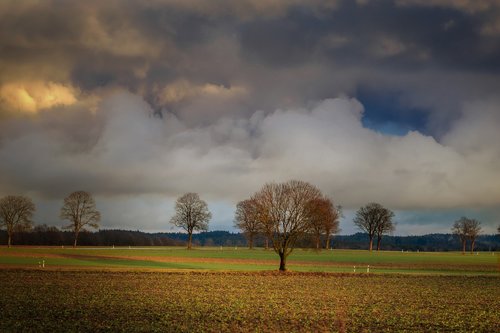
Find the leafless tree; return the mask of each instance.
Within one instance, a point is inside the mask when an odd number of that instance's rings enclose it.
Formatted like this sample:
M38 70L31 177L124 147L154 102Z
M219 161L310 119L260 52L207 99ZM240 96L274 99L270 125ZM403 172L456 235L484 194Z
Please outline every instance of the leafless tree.
M387 232L393 228L392 223L392 218L394 217L394 213L388 209L377 203L370 203L363 207L358 210L354 219L354 224L361 230L367 233L369 237L369 250L372 251L373 247L373 240L375 235L379 235L379 243L383 233ZM378 244L378 250L380 244Z
M332 211L329 219L325 222L324 226L325 230L325 249L330 249L330 240L332 235L338 234L341 230L339 227L340 218L343 217L342 208L340 205L336 205L334 208L332 204Z
M465 254L466 248L466 244L468 237L468 219L465 217L461 217L459 220L455 221L452 227L452 233L457 236L458 236L461 242L462 246L462 254Z
M293 180L285 183L266 183L252 198L256 202L259 219L263 225L265 232L271 241L273 248L280 258L280 262L279 271L286 271L286 260L292 251L298 238L310 230L309 202L323 197L320 190L306 182Z
M27 230L32 227L32 217L36 207L30 198L23 196L17 196L9 195L0 199L0 227L5 228L8 236L8 247L11 247L12 241L12 236L15 232Z
M465 254L466 249L466 245L467 239L471 241L470 251L472 253L474 249L475 243L477 237L481 231L481 224L478 220L472 219L466 217L462 217L453 224L452 230L453 234L458 236L462 244L462 254Z
M470 250L471 254L474 251L475 243L477 237L481 231L481 224L478 220L472 219L468 219L467 223L468 225L468 232L467 236L471 243L470 246Z
M255 236L262 232L262 223L258 221L257 206L255 200L251 199L247 199L242 201L237 204L235 215L235 227L242 230L248 241L249 248L253 250L253 243Z
M177 199L175 206L175 215L171 218L170 223L187 231L188 235L188 241L187 248L192 249L192 237L193 231L208 231L208 223L212 216L205 201L201 200L197 193L186 193Z
M329 248L330 239L331 235L337 233L339 230L338 226L340 214L336 207L334 207L332 200L326 197L322 197L310 201L308 205L310 222L310 231L314 238L317 251L320 249L321 239L324 234L325 238L325 248Z
M62 228L67 229L71 229L74 233L74 242L73 247L76 247L78 238L80 232L86 230L86 227L98 228L101 217L100 212L96 210L94 198L87 192L83 191L76 191L67 196L64 200L64 202L60 212L60 218L64 220L68 220L70 224Z
M497 232L500 236L500 226L498 226L497 231Z
M395 223L391 220L394 216L393 212L387 209L386 212L386 216L382 218L376 228L377 242L377 251L380 251L382 236L385 234L394 232L395 228Z

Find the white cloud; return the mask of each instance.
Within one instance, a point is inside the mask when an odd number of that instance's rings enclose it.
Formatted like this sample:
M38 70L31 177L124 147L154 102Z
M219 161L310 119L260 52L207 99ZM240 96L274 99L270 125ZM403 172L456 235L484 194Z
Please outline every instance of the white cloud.
M116 201L120 198L155 196L171 201L184 192L195 191L210 202L225 202L229 206L250 195L268 181L282 181L294 178L312 182L346 208L354 209L371 201L377 201L393 209L447 208L500 205L500 153L497 145L499 120L494 102L467 105L463 117L455 125L441 143L418 132L411 132L401 137L381 134L362 126L363 107L356 99L340 98L325 100L308 109L277 110L269 114L258 111L249 118L225 117L210 125L190 128L172 114L166 112L163 119L153 117L151 107L138 96L122 92L104 99L92 121L102 123L92 146L84 150L67 150L68 140L61 140L61 135L72 135L70 130L55 134L60 129L41 126L44 121L32 121L27 131L3 138L0 148L0 178L5 194L12 190L57 198L77 189L85 189L108 201ZM87 126L76 121L72 126ZM9 126L9 122L3 122L1 126ZM69 117L71 112L59 115ZM140 221L151 228L147 221ZM41 118L51 113L42 113Z
M94 191L105 193L165 193L173 196L186 190L205 192L216 198L237 200L241 195L248 195L265 181L299 178L311 181L350 206L373 200L379 200L396 207L444 206L448 207L486 202L492 204L500 203L499 190L493 189L492 180L497 174L498 149L490 142L497 137L496 126L500 121L488 112L477 115L474 123L464 116L465 127L459 121L441 144L417 132L411 132L402 137L381 134L363 127L361 121L363 107L357 100L344 98L325 100L310 109L278 110L267 115L257 111L250 119L225 117L208 126L188 128L172 114L166 113L164 119L153 118L150 106L137 96L126 93L118 93L104 100L98 112L102 118L103 127L98 140L91 150L73 154L63 154L65 143L50 135L47 129L40 128L12 140L6 139L0 153L7 162L2 171L10 174L8 167L22 160L26 172L21 175L12 175L12 180L30 178L37 184L50 173L57 181L57 175L78 175L75 179L89 180ZM29 190L51 191L34 185ZM472 191L480 197L463 195ZM32 170L33 165L41 165L40 170ZM23 155L15 152L28 152Z

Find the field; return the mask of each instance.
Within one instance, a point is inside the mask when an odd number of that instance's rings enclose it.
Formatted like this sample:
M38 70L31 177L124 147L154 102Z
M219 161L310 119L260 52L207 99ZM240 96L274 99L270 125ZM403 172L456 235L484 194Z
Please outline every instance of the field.
M271 250L266 251L262 249L251 250L238 248L200 248L188 251L183 248L168 247L128 248L80 248L16 247L8 249L4 247L0 249L0 267L9 267L36 268L44 260L46 269L83 268L90 268L152 270L186 270L251 271L274 270L279 266L278 256ZM296 249L289 258L288 267L291 271L312 272L330 272L347 273L354 272L355 266L357 274L366 270L369 265L371 273L389 273L467 275L500 275L499 262L500 254L489 252L462 255L457 252L437 253L383 251L370 253L366 251L348 250L320 251Z
M180 248L104 249L20 248L0 248L0 314L0 332L107 331L209 332L230 331L255 332L335 331L358 332L403 331L414 332L429 331L500 332L500 254L418 253L384 252L371 254L365 251L307 251L299 249L290 257L289 268L291 272L277 273L278 260L272 251L225 248L206 248L189 251ZM370 273L365 272L370 264ZM44 261L45 267L38 267Z

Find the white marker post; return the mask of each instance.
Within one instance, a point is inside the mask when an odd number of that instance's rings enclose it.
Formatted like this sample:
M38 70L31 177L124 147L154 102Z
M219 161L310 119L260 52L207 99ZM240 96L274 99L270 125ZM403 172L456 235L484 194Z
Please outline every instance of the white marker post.
M354 273L356 273L356 266L352 266L354 267Z
M368 264L367 269L367 273L369 273L370 267Z
M45 260L42 260L42 268L46 267L45 266Z

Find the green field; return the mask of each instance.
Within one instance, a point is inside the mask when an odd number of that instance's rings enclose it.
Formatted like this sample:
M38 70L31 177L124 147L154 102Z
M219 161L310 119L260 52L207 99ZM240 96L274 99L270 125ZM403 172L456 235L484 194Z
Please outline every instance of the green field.
M189 251L183 248L73 248L1 247L0 252L0 332L75 332L152 332L366 332L396 331L417 332L500 332L500 255L496 253L463 254L457 253L377 252L337 250L320 252L298 249L289 258L289 272L278 273L278 256L272 251L229 248L200 248Z
M237 248L201 248L188 251L184 248L166 247L136 248L57 248L15 247L10 249L3 247L0 251L0 265L6 267L38 268L39 264L44 260L46 269L71 268L140 269L185 270L216 270L245 271L276 270L279 264L278 257L273 251L260 249L252 250ZM436 253L383 251L370 253L366 251L350 250L319 251L296 249L289 258L288 268L293 271L330 272L354 272L356 266L356 273L365 272L370 265L370 273L408 273L462 275L499 275L500 271L499 267L500 257L499 253L485 252L463 255L457 252Z

